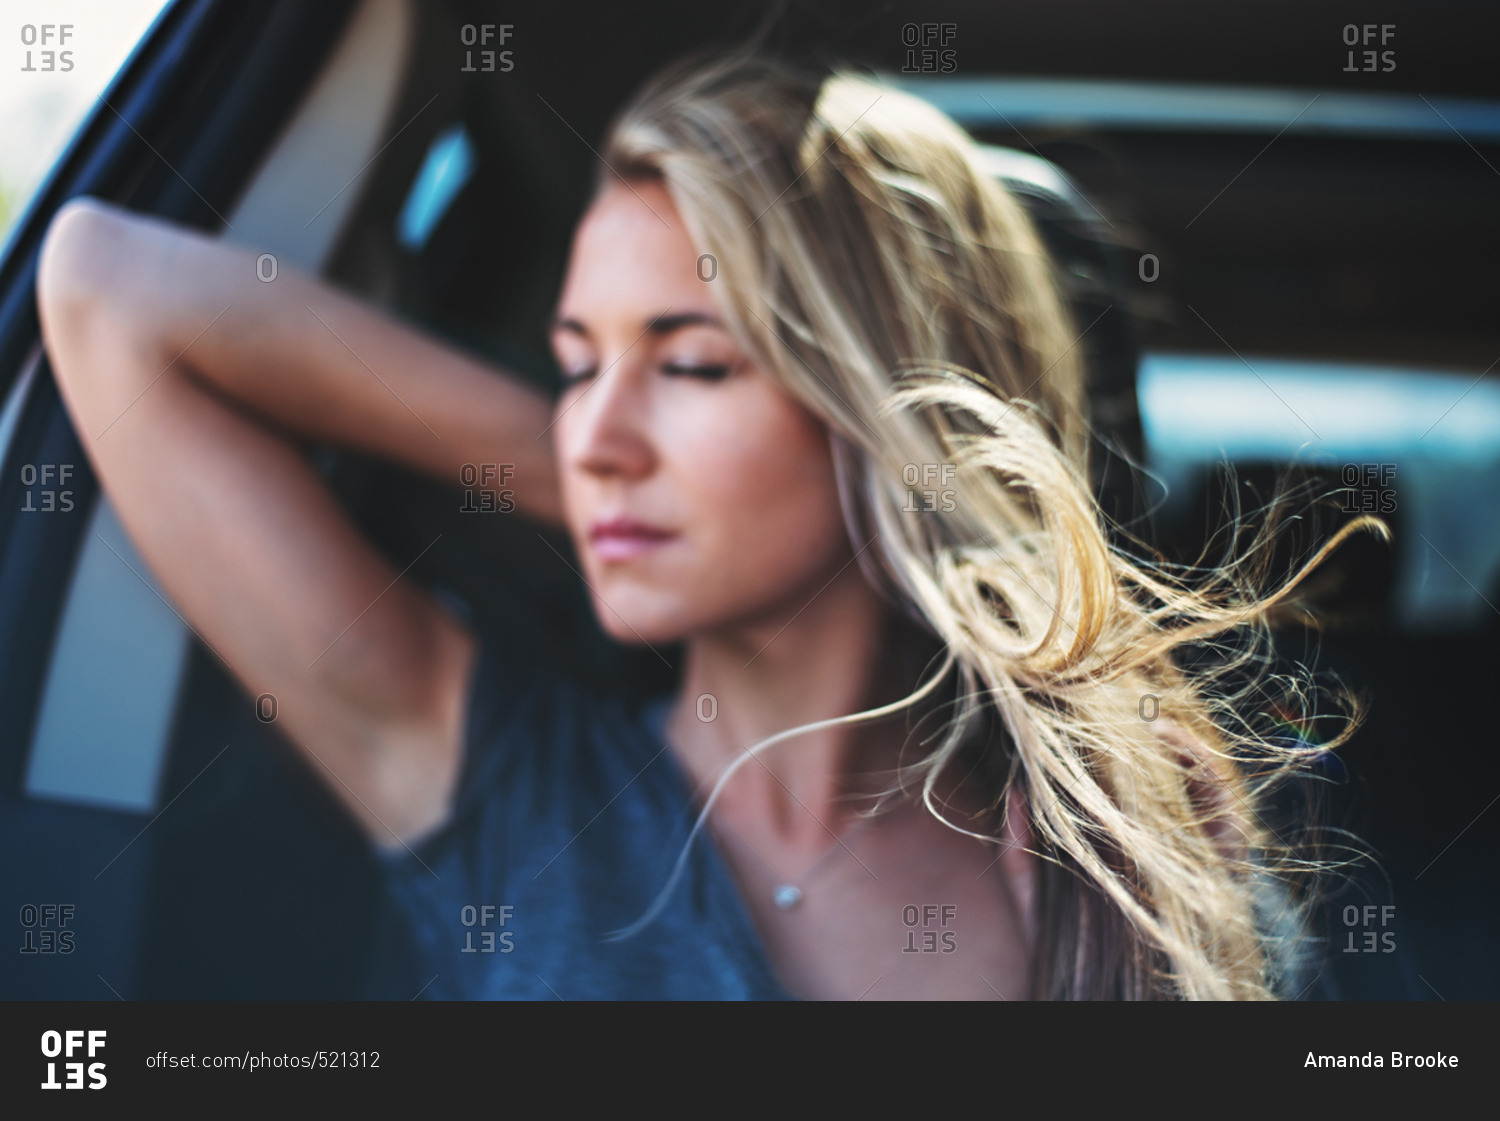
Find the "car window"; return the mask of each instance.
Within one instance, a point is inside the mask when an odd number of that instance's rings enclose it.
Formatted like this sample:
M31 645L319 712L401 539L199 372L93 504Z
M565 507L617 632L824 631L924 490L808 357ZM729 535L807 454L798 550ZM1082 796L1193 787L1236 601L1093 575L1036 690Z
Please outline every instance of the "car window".
M0 118L6 125L0 132L0 245L6 244L22 213L112 80L169 4L170 0L14 0L6 5L0 35L4 46L0 77Z
M1151 466L1169 505L1191 492L1192 475L1219 462L1293 464L1323 469L1339 485L1345 513L1399 517L1407 530L1396 537L1397 569L1393 623L1402 630L1466 630L1484 626L1494 608L1489 594L1500 571L1500 386L1473 370L1440 370L1303 360L1252 354L1243 356L1147 352L1140 366L1139 392Z

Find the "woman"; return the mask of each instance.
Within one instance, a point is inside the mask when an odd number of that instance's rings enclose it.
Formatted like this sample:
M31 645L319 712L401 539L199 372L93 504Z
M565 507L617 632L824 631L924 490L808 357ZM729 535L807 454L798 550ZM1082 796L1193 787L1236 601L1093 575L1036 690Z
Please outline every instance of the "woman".
M46 343L68 407L125 525L178 608L251 693L275 693L280 723L378 845L431 966L430 996L1269 997L1286 987L1284 871L1296 864L1257 817L1267 778L1297 763L1299 750L1260 736L1213 679L1177 670L1173 652L1262 622L1301 578L1257 599L1236 570L1190 586L1112 549L1087 485L1086 420L1076 340L1037 234L955 125L919 100L848 75L814 79L758 58L675 67L644 90L610 129L597 195L578 229L551 333L565 388L556 403L292 270L260 284L253 255L88 199L63 208L45 242L37 286ZM507 461L520 512L568 527L601 625L621 643L685 645L679 686L670 698L600 698L517 656L507 635L474 635L361 540L290 436L376 452L455 483L464 464Z

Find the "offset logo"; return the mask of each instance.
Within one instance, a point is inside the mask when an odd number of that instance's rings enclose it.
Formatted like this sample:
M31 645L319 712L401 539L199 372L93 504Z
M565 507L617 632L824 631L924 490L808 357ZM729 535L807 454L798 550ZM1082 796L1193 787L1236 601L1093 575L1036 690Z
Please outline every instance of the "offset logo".
M74 24L24 24L20 31L21 42L28 48L37 45L63 44L73 37ZM73 51L69 50L58 51L49 49L38 52L39 65L33 65L33 53L29 48L25 53L25 64L19 68L21 72L66 72L74 70Z
M49 1030L42 1033L40 1044L42 1054L46 1060L46 1080L41 1083L41 1089L103 1089L107 1084L104 1061L97 1061L85 1065L84 1058L94 1059L104 1047L107 1034L105 1030L69 1030L63 1031ZM64 1081L58 1081L58 1066L62 1068ZM73 1061L56 1062L60 1058Z
M75 950L75 931L66 929L73 918L76 909L73 904L57 904L53 903L33 904L27 903L20 908L20 920L23 931L23 941L18 952L25 954L68 954Z

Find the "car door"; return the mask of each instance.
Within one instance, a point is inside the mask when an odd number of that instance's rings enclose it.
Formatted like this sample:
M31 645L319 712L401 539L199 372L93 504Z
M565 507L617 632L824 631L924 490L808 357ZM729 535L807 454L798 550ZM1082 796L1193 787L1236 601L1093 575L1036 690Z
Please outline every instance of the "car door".
M360 174L387 141L399 108L411 30L410 7L401 0L285 0L253 5L213 0L178 0L165 11L99 101L13 231L0 273L0 736L0 902L20 923L0 976L0 996L10 999L358 996L379 903L376 874L357 835L268 730L269 712L241 696L150 578L120 527L61 404L39 337L34 288L38 250L50 218L66 199L85 193L260 246L268 272L287 261L316 272L328 258L362 189Z

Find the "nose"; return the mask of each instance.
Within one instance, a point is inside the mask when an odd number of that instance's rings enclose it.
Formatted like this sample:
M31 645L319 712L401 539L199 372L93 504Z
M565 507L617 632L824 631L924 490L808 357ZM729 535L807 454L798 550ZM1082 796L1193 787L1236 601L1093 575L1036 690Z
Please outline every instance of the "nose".
M565 459L579 470L601 477L640 478L654 470L656 458L646 430L648 409L645 366L627 351L585 385L560 417L558 424Z

